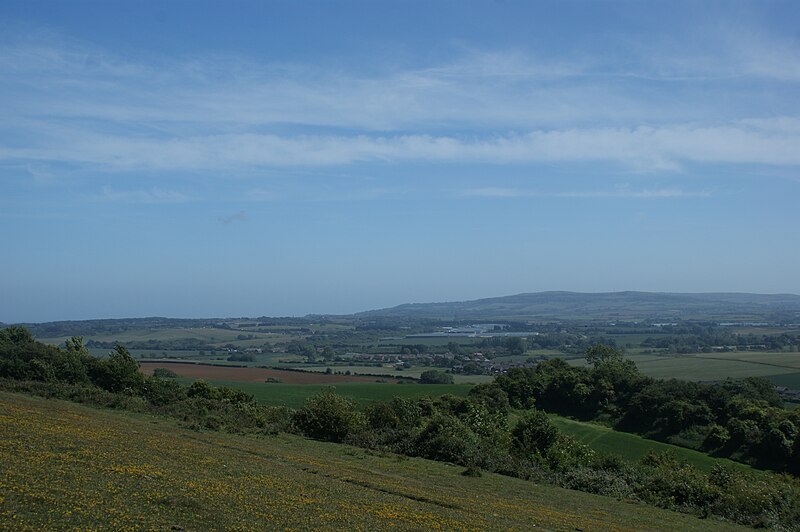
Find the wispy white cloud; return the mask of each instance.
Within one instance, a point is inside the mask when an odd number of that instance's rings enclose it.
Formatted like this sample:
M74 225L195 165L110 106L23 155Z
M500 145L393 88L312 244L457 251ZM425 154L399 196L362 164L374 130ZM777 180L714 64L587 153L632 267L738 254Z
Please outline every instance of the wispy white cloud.
M242 168L294 166L330 166L379 161L477 162L498 164L552 162L608 161L640 172L677 171L684 162L783 165L800 165L800 132L792 129L793 120L777 119L773 128L769 121L761 120L756 128L752 123L740 122L716 126L680 124L657 127L611 128L589 128L535 131L502 135L487 134L465 138L419 134L387 136L358 135L304 135L290 136L250 133L162 138L102 134L87 128L42 125L42 136L37 146L15 147L0 147L0 160L13 161L69 162L122 170L226 170Z
M706 191L686 191L674 188L668 188L633 190L623 187L612 190L572 191L543 191L515 188L491 187L480 187L462 190L461 195L470 197L493 198L527 198L531 197L558 198L630 198L646 199L698 197L710 197L710 193Z
M121 190L108 187L103 187L101 193L95 196L95 199L103 201L153 204L170 203L186 203L198 200L196 196L173 190L167 190L159 188L153 188L145 190Z
M759 60L740 43L756 43L762 52L771 42L764 38L743 40L722 53L725 38L716 39L716 48L692 62L662 46L624 67L607 68L601 57L544 57L518 51L500 52L469 51L450 63L415 69L393 69L370 75L291 65L261 64L239 58L208 57L185 60L128 61L97 49L48 37L40 42L24 40L0 46L0 95L7 104L0 109L0 161L37 165L67 163L108 170L236 171L272 167L334 166L377 161L469 162L501 164L602 161L640 172L676 172L687 162L794 166L800 164L800 106L789 106L782 116L767 115L749 106L739 110L738 101L755 106L751 91L718 105L706 86L694 92L690 85L681 92L687 103L647 86L640 88L615 82L616 76L640 75L649 79L671 80L660 90L667 91L675 76L741 76L792 85L800 61L796 42L781 40L778 52Z
M526 130L542 126L603 122L609 124L687 118L687 103L703 103L710 112L733 109L719 104L705 86L697 90L682 86L682 102L669 93L659 96L657 86L620 84L618 78L639 77L670 82L677 78L747 78L791 81L800 70L800 47L790 41L748 40L731 46L725 34L711 40L712 46L684 50L671 45L636 41L626 44L634 59L621 65L608 63L603 55L557 56L514 50L499 52L465 50L461 57L448 63L413 69L391 69L371 74L305 65L266 64L231 56L126 60L99 49L46 36L0 45L0 70L5 74L4 92L15 99L14 112L7 108L9 115L120 122L180 133L204 128L222 131L275 124L353 128L382 131L455 127L509 128ZM745 103L751 92L738 97Z

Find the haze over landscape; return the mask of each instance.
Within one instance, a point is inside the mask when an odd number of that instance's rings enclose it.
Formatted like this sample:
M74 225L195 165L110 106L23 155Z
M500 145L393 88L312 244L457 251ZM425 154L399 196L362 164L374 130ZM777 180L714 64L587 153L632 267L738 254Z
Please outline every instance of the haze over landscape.
M181 317L345 314L415 302L459 301L540 291L614 292L618 291L800 293L797 207L800 196L800 6L795 2L168 2L42 1L4 1L0 8L0 223L4 238L0 275L0 320L5 323L143 316Z

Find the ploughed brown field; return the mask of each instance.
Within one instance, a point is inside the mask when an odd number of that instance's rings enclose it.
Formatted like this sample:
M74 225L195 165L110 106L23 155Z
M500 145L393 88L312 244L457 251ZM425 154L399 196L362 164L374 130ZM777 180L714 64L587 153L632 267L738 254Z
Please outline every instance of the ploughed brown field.
M384 377L349 375L331 375L320 373L290 371L262 368L214 366L202 364L159 362L142 361L140 365L140 372L151 376L155 368L167 368L180 376L204 380L254 382L263 382L269 378L278 379L287 384L331 384L349 382L374 382L378 377L390 382L397 382L389 377Z

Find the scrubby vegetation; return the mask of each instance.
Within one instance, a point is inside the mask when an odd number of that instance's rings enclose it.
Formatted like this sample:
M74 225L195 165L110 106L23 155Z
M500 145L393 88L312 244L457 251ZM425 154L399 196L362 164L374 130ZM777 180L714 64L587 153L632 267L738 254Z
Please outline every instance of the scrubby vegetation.
M587 352L589 368L574 368L558 361L543 362L534 369L511 371L494 383L474 387L468 397L400 398L374 403L363 410L330 389L310 399L298 410L263 406L247 393L198 381L186 387L170 378L143 376L137 363L121 345L105 359L90 357L80 338L72 337L63 349L37 343L25 329L13 327L0 331L0 384L6 389L124 409L158 413L179 419L189 427L234 432L295 432L315 439L348 443L372 450L421 457L461 465L472 475L484 470L704 516L713 515L746 525L791 530L800 527L800 485L794 477L771 474L748 474L719 466L706 474L668 454L651 454L637 464L596 452L558 431L543 410L605 420L614 424L685 437L700 434L708 448L725 449L736 441L739 454L758 459L764 446L787 449L779 464L790 469L798 460L798 413L781 409L768 389L758 381L729 382L719 386L657 381L643 377L613 349L598 345ZM511 406L525 411L514 423L509 423Z
M534 368L512 368L507 374L498 377L493 385L507 394L511 405L517 408L539 407L547 411L578 418L604 421L618 429L707 451L719 456L726 456L782 471L800 473L800 411L786 409L770 383L764 379L754 378L726 381L720 384L706 384L676 380L657 380L642 375L631 361L624 359L619 351L599 345L587 350L588 367L573 367L558 359L541 362Z

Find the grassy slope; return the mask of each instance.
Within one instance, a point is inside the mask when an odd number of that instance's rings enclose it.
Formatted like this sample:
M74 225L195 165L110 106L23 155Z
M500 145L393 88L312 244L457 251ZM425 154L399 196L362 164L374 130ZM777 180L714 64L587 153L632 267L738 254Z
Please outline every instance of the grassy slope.
M461 468L424 460L372 455L363 450L286 436L259 438L187 431L166 420L119 412L98 410L69 403L0 392L0 527L17 530L64 529L102 526L115 529L246 529L307 528L502 529L607 530L732 530L736 527L643 506L488 474L478 479L460 476Z
M618 431L592 423L581 422L553 415L551 419L558 428L578 441L596 450L618 455L628 460L637 461L651 451L659 452L672 451L677 457L706 472L710 471L713 465L720 464L750 471L756 471L746 465L723 458L715 458L701 452L669 444L643 438L637 435Z

